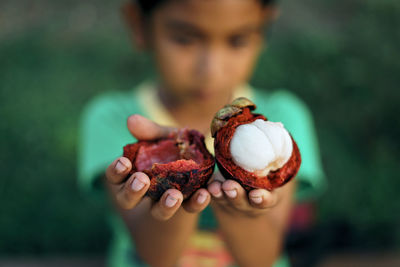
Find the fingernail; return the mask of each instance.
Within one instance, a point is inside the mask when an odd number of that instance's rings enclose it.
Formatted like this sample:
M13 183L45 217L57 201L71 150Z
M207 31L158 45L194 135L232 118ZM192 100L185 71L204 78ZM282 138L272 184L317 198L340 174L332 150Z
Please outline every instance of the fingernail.
M140 191L145 185L144 183L137 178L135 178L132 183L132 187L133 191Z
M255 204L260 204L262 201L262 197L251 197L252 202L257 203Z
M118 160L117 164L116 164L115 168L117 172L117 173L121 173L125 171L127 168L126 166L121 163L122 162Z
M170 195L168 195L166 199L165 204L166 206L171 208L172 207L177 203L177 199L175 198Z
M207 195L203 193L200 193L197 199L197 203L199 204L203 204L207 198Z
M237 194L236 190L226 190L228 191L224 191L226 195L230 198L234 198L238 195Z

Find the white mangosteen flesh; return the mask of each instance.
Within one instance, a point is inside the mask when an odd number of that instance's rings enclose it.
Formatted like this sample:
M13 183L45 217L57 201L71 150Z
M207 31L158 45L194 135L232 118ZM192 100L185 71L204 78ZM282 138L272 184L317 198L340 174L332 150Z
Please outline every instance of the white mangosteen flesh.
M248 124L244 124L237 127L230 143L230 150L233 162L245 170L253 173L259 177L266 177L270 171L274 171L284 166L291 156L293 148L292 140L288 132L280 122L271 122L258 119L253 122Z

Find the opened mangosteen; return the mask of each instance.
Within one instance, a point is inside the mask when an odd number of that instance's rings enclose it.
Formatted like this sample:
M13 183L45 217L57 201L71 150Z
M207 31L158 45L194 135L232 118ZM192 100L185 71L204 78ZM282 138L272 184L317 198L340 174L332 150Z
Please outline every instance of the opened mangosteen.
M150 179L150 186L147 195L154 200L158 200L164 192L168 189L174 188L182 192L184 199L188 198L198 189L205 186L213 172L215 163L214 157L208 151L204 142L204 136L196 130L181 129L172 133L166 138L153 141L140 141L133 144L129 144L125 146L123 156L128 158L132 163L132 168L130 175L138 171L146 173Z
M232 103L227 105L217 112L211 124L211 131L214 138L215 158L222 175L227 179L232 179L238 181L247 191L256 188L271 190L283 185L292 179L297 173L300 167L301 161L301 157L297 144L289 133L280 122L270 122L262 114L257 114L250 112L256 108L255 104L246 98L242 97L234 100Z

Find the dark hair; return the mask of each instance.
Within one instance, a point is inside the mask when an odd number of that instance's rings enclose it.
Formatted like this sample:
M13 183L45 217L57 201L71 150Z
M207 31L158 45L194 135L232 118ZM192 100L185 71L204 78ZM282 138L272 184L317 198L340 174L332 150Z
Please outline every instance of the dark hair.
M132 0L137 2L139 6L143 13L143 14L148 15L158 6L166 2L168 0ZM259 0L261 1L263 5L273 4L277 0Z

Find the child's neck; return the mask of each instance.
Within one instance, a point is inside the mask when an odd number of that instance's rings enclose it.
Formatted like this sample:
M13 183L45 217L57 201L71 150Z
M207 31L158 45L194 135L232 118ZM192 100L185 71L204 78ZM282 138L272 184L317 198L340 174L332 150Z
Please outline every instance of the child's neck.
M187 127L191 129L195 129L203 133L203 134L207 134L210 130L210 125L216 111L220 109L225 103L225 101L221 101L221 103L214 103L206 107L200 107L192 103L187 103L176 101L176 98L172 96L167 94L162 90L158 90L158 96L161 102L164 106L169 112L174 119L180 126Z

